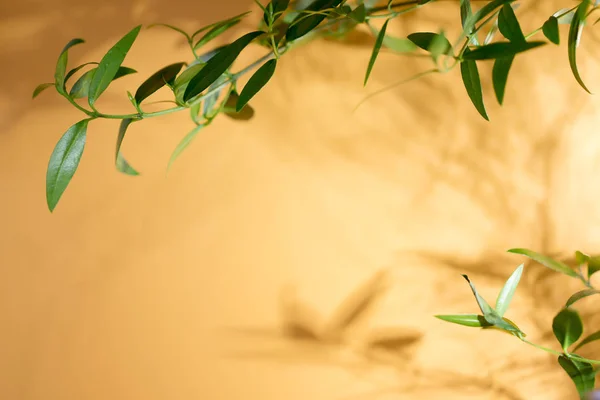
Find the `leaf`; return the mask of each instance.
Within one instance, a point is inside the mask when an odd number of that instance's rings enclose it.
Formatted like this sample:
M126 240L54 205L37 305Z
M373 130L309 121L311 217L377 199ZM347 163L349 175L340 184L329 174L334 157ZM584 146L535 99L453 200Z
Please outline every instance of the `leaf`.
M496 314L494 310L487 302L478 292L475 287L469 279L468 276L463 274L463 278L468 282L476 299L477 303L487 322L493 325L496 321L494 317Z
M568 358L564 355L560 355L558 358L558 362L565 372L567 373L574 383L581 398L594 388L595 384L595 372L591 364Z
M490 29L484 40L483 44L486 45L492 42L493 39L495 35L498 30L498 20L496 20L493 25Z
M227 82L227 78L224 74L208 88L208 93L212 93L210 95L206 96L204 100L203 115L206 118L212 118L213 109L219 97L225 88L227 86L223 84Z
M71 126L63 135L55 147L50 158L47 170L46 181L46 195L48 208L52 212L69 184L76 171L85 147L87 128L89 119L84 119Z
M172 154L168 163L167 172L171 167L174 162L179 156L188 146L196 136L198 133L205 125L201 124L196 126L193 130L188 133L177 146Z
M510 69L514 60L514 55L509 57L499 58L495 60L492 72L492 77L493 85L497 100L500 105L504 104L503 103L507 81Z
M289 6L289 0L272 0L266 8L266 10L270 10L272 18L272 22L275 22ZM263 19L266 24L269 25L269 16L266 11L263 15Z
M591 342L600 340L600 331L597 331L593 333L584 338L575 348L574 351L576 351L581 347Z
M494 59L513 56L520 53L545 45L547 42L525 42L521 43L509 42L498 42L478 47L473 50L464 53L463 58L465 60L483 60Z
M578 265L582 265L588 262L590 258L587 254L585 254L580 251L576 251L575 254L575 258Z
M418 48L413 42L408 39L394 37L386 34L383 40L383 45L393 51L401 53L413 52Z
M552 328L555 336L565 352L567 352L569 347L579 339L583 332L583 327L581 319L577 311L570 308L564 308L553 318Z
M45 90L50 87L53 86L55 86L55 83L42 83L35 88L32 95L32 98L35 98Z
M77 72L84 67L88 65L94 64L96 65L99 63L95 62L88 62L73 68L66 74L64 82L65 82L65 85L69 79Z
M518 254L523 255L543 265L548 268L572 277L577 277L577 273L565 264L551 258L527 249L517 248L508 250L509 253Z
M419 32L408 35L408 39L423 50L430 51L431 47L434 42L439 40L438 44L439 43L443 43L445 45L445 49L443 45L440 54L448 54L452 49L452 45L448 42L447 38L443 35L431 32Z
M449 322L465 326L472 327L477 327L492 326L486 320L483 316L475 314L456 314L454 315L435 315L436 318Z
M191 79L198 74L201 69L205 66L201 64L194 64L196 65L191 65L186 69L178 76L174 82L173 87L176 99L178 103L183 103L183 97L186 89Z
M558 19L552 15L543 25L542 28L543 33L548 40L557 45L561 44L560 43L560 39Z
M240 20L247 15L251 13L251 11L246 11L246 12L236 15L226 20L219 21L209 25L203 27L199 29L191 35L191 42L198 35L203 32L210 29L214 28L215 26L225 24L236 20Z
M460 0L461 25L464 29L468 20L472 17L472 13L471 0ZM479 44L476 34L471 37L470 43L477 45ZM465 36L470 36L473 32L473 27L471 26L468 32L465 30Z
M507 39L512 42L521 43L526 42L526 40L514 11L510 4L504 4L502 8L498 17L498 26L500 31L505 37Z
M590 90L587 88L580 75L577 64L577 48L581 39L583 29L583 25L589 4L589 0L583 0L580 5L579 5L571 22L568 37L568 57L571 70L576 80L584 90L591 94Z
M521 278L524 267L524 264L521 264L511 275L504 285L500 292L496 301L496 311L501 317L505 314L508 309L520 280Z
M89 86L88 103L92 107L95 102L106 89L115 77L120 67L137 36L141 28L141 24L128 33L113 46L105 55L100 62Z
M265 86L274 74L277 63L277 59L271 59L264 64L254 73L240 93L236 106L236 111L240 112L245 105Z
M232 91L229 95L227 99L224 104L223 109L224 114L231 118L235 120L244 120L242 121L250 120L254 115L254 109L248 104L238 113L235 108L237 104L239 97L238 92Z
M247 46L256 38L265 33L261 31L254 31L243 36L225 47L212 57L206 64L189 82L185 90L182 101L186 102L202 92L221 76L231 66L243 49Z
M462 79L468 95L477 110L483 118L489 121L489 118L486 111L483 99L483 94L478 69L475 61L466 60L466 61L461 62L460 66Z
M296 40L307 34L319 25L327 16L320 13L309 15L302 13L297 15L291 23L286 33L286 40L289 42ZM337 7L343 0L315 0L304 10L309 11L321 11L330 8Z
M578 301L586 297L592 296L592 295L596 294L600 294L600 290L592 289L585 289L587 290L582 290L572 295L567 301L565 307L569 307L571 306Z
M177 32L183 35L188 41L189 43L192 39L191 38L186 32L179 28L172 25L160 23L154 23L156 24L152 24L147 27L149 29L153 27L160 26L168 28Z
M143 82L136 91L135 96L136 103L139 104L144 100L167 84L172 86L174 83L177 75L186 63L184 61L166 66L155 73Z
M64 87L65 81L65 77L66 69L68 62L68 50L72 47L78 44L84 43L83 39L76 38L71 40L67 44L63 49L59 57L56 65L55 74L55 84L58 92L64 95L65 91Z
M572 10L568 8L564 8L554 13L553 16L557 18L559 24L569 25L572 21L575 14L575 10Z
M473 28L476 23L482 20L491 14L499 7L505 4L510 4L515 0L495 0L488 3L480 9L474 13L473 13L471 17L466 19L463 27L466 32L470 32Z
M194 46L194 50L197 50L212 40L224 33L228 30L240 23L242 21L239 19L234 19L236 20L226 21L216 25L200 38L198 42Z
M368 65L364 81L364 85L366 85L374 65L381 48L385 35L389 19L387 19L383 25L382 28L377 36Z
M134 169L125 159L120 151L125 134L128 128L131 123L137 121L137 119L127 118L121 121L118 134L115 155L115 164L118 171L126 174L134 176L139 175L139 172Z
M366 10L365 6L362 2L353 10L348 14L348 17L359 23L361 23L365 22L366 18Z
M588 262L588 279L590 279L592 275L599 271L600 271L600 257L591 257Z
M69 92L69 96L74 99L88 97L89 93L89 88L92 80L97 69L93 68L82 75L75 83ZM119 67L118 73L114 76L113 81L121 77L138 72L133 69L126 67Z

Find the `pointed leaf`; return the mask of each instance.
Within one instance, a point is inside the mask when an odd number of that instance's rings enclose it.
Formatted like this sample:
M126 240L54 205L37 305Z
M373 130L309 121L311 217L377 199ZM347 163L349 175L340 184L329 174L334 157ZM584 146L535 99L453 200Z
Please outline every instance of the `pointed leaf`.
M498 20L496 20L493 25L490 29L484 40L483 45L486 45L492 42L493 39L499 28L498 27Z
M590 90L586 86L581 77L578 69L577 60L577 48L579 45L583 29L583 22L584 22L589 4L589 0L583 0L578 7L574 16L571 22L568 37L568 57L570 66L573 74L576 80L584 90L591 94Z
M216 25L200 38L198 42L194 46L194 50L197 50L219 36L235 26L242 21L239 19L234 19L236 20L226 21Z
M55 86L55 83L42 83L35 88L32 95L32 98L35 98L45 90L50 87L53 86Z
M580 251L576 251L575 254L575 258L578 265L582 265L588 262L590 258L587 254L585 254Z
M179 28L172 25L160 23L154 23L156 24L152 24L147 27L149 29L153 27L160 26L168 28L177 32L183 35L188 41L188 42L191 41L191 38L186 32Z
M584 298L591 296L595 294L600 294L600 290L592 289L587 289L574 293L567 301L565 307L569 307L571 306L578 301Z
M198 132L206 125L200 124L187 134L177 146L172 154L168 163L167 172L171 167L174 162L179 156L188 146L196 136Z
M554 13L553 16L557 18L559 24L569 25L572 21L576 11L568 8L564 8Z
M569 358L564 355L560 355L558 358L558 363L573 381L581 398L586 395L590 391L594 389L595 383L595 372L592 365L586 362L583 362Z
M121 153L118 153L118 155L116 161L116 167L118 171L131 176L137 176L141 174L131 166L126 160Z
M600 271L600 256L595 256L597 257L590 257L589 261L588 262L588 279L590 279L592 275L599 271Z
M366 18L366 10L365 6L362 2L353 10L348 14L348 17L359 23L361 23L365 22Z
M183 103L183 97L191 79L198 74L201 69L204 68L204 64L194 64L196 65L191 65L186 69L178 76L174 82L173 87L176 99L179 104Z
M88 97L89 93L89 88L92 81L96 72L97 68L93 68L82 75L74 84L69 92L69 96L74 99ZM138 72L128 67L119 67L117 73L113 79L113 81L121 77Z
M570 308L564 308L553 318L552 328L555 336L565 352L567 352L569 347L579 339L583 332L583 324L578 312Z
M478 305L483 315L487 322L493 325L497 322L495 316L497 316L494 310L480 294L479 294L474 285L469 279L468 276L463 274L463 278L468 282L475 297Z
M501 290L498 296L496 303L496 311L501 317L505 314L508 309L520 280L521 278L524 267L524 264L521 264L511 275Z
M494 89L498 103L502 106L503 102L507 81L510 69L514 60L514 56L510 56L512 57L499 58L495 60L492 72L493 84Z
M460 0L460 4L461 24L464 29L465 25L468 19L473 17L472 16L472 12L471 1L469 0ZM468 32L466 34L470 34L472 30Z
M94 64L96 65L99 63L95 62L88 62L73 68L66 74L65 79L65 85L67 82L73 75L84 67L90 65Z
M575 347L574 351L576 351L581 347L591 342L600 340L600 330L591 334L586 337Z
M444 36L436 33L430 32L418 32L408 35L408 39L414 43L417 46L424 50L429 51L434 41L439 40L438 44L439 43L445 44L445 49L439 54L447 54L452 51L452 46Z
M241 92L236 107L236 111L240 112L245 105L265 86L274 74L277 63L277 59L271 59L264 64L253 74Z
M386 34L383 40L383 45L393 51L401 53L406 53L415 51L418 48L413 42L406 38L397 38Z
M542 30L546 38L556 45L560 45L560 37L558 19L552 15L543 25Z
M517 248L508 250L509 253L511 253L523 255L543 265L548 268L572 277L577 277L577 273L565 264L551 258L527 249Z
M368 65L365 77L364 85L366 85L374 65L381 48L385 35L389 20L388 18L383 25L376 39Z
M296 40L307 34L319 25L327 16L322 13L307 15L306 13L298 14L291 23L286 33L286 40L289 42ZM343 0L315 0L304 10L309 11L321 11L330 8L337 7Z
M167 84L172 86L174 83L177 75L186 63L184 62L179 62L167 66L161 69L152 75L140 85L135 94L136 103L139 104L144 100Z
M482 20L487 17L494 12L497 8L502 6L505 4L510 4L515 0L495 0L488 3L481 8L477 11L473 13L471 17L465 20L463 28L466 32L470 32L473 28L476 23Z
M273 20L272 22L275 22L289 6L289 0L272 0L266 8L266 10L270 10ZM263 15L263 19L265 24L269 25L269 16L266 11Z
M525 42L521 43L507 42L498 42L478 47L473 50L464 53L463 58L465 60L484 60L501 58L514 56L514 55L542 46L546 44L546 42Z
M247 15L251 13L251 11L246 11L246 12L236 15L228 19L216 22L212 24L208 25L205 26L199 29L191 35L191 40L195 39L196 36L205 31L213 28L216 26L226 24L233 21L240 20Z
M234 91L230 93L223 106L223 113L229 117L235 120L244 120L242 121L250 120L254 115L254 110L248 103L239 113L235 109L239 99L239 96L237 92Z
M127 129L131 123L137 121L136 119L128 118L122 120L119 129L117 140L115 155L115 164L118 171L130 175L139 175L139 172L134 169L125 159L122 155L121 150L122 143Z
M259 31L254 31L243 36L225 47L212 57L206 64L189 82L184 92L183 99L186 102L201 93L220 77L224 73L229 69L243 49L249 45L253 40L265 32Z
M84 43L83 39L76 38L71 40L63 49L59 57L56 65L55 74L55 83L57 90L62 94L66 93L64 88L66 69L68 62L68 50L72 47L78 44Z
M141 28L141 24L128 33L113 46L105 55L100 62L89 85L88 102L92 107L95 102L106 89L113 80L118 72L120 67L137 36Z
M429 48L427 49L431 54L433 60L436 61L438 57L444 54L448 54L451 50L452 46L446 37L443 31L432 38Z
M475 314L456 314L454 315L435 315L436 318L449 322L465 326L472 327L477 327L492 326L486 320L483 316Z
M505 38L512 42L521 43L525 42L526 40L514 11L510 4L504 4L500 12L498 19L498 24L500 32L504 35Z
M483 118L489 121L489 118L486 111L483 99L483 94L478 69L475 61L466 60L466 61L461 62L460 66L462 79L468 95L477 110Z
M214 107L219 97L223 91L226 87L227 77L223 74L219 79L212 84L208 89L208 93L213 92L204 99L203 116L206 118L212 118L215 111ZM216 110L217 114L220 110Z
M65 190L69 184L76 171L85 147L87 128L89 119L85 119L71 126L60 139L54 149L49 161L46 178L46 195L48 208L52 212L55 208Z

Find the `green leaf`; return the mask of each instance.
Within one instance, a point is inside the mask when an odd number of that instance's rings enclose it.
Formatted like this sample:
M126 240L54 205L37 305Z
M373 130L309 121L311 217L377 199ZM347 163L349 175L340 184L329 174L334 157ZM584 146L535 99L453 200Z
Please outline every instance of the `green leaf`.
M543 33L548 40L557 45L561 44L560 43L560 37L558 19L552 15L543 25L542 28Z
M552 328L555 336L565 352L567 352L569 347L579 339L583 332L583 325L578 312L570 308L564 308L553 318Z
M480 296L474 285L469 279L468 276L463 274L463 278L468 282L475 297L478 305L484 316L487 322L493 325L496 321L495 322L495 318L489 318L497 315L494 310L487 302L482 296Z
M348 17L359 23L361 23L365 22L366 18L366 10L365 5L361 3L353 10L348 14Z
M586 86L581 77L578 69L577 60L577 48L581 39L583 28L583 23L587 13L587 9L589 5L589 0L583 0L578 7L574 16L571 22L568 37L568 57L570 66L573 74L576 80L584 90L591 94L590 90Z
M65 85L69 79L77 72L84 67L88 65L94 64L96 65L99 63L95 62L88 62L73 68L66 74L64 82L65 82Z
M575 14L575 10L572 10L568 8L564 8L554 13L553 16L557 18L559 24L569 25L572 21Z
M502 6L505 4L510 4L515 0L495 0L488 3L480 9L474 13L473 13L471 17L466 19L463 27L466 32L470 32L473 28L476 23L482 20L494 12L497 8Z
M137 121L137 119L127 118L122 120L120 124L119 131L117 139L115 155L115 164L118 171L126 174L135 176L139 174L125 159L122 155L121 150L122 143L126 132L128 128L131 123Z
M571 306L578 301L584 298L591 296L595 294L600 294L600 290L592 289L585 289L587 290L582 290L572 295L567 301L565 307L569 307Z
M577 277L577 273L565 264L556 260L555 260L550 257L542 255L533 251L526 249L518 248L508 250L509 253L518 254L523 255L543 265L548 268L572 277Z
M592 365L586 362L582 362L577 360L571 359L564 355L560 355L558 358L558 363L569 376L574 383L581 398L583 399L588 392L594 389L595 383L595 372Z
M55 86L55 83L42 83L35 88L32 95L32 98L35 98L41 93L48 88L52 86Z
M141 28L141 24L128 33L113 46L105 55L100 62L89 86L88 103L93 109L93 104L106 89L115 77L120 67L137 36Z
M196 126L193 130L188 133L177 146L172 154L168 163L167 172L171 167L174 162L179 156L188 146L196 136L198 133L205 125L201 124Z
M521 43L526 42L526 40L514 11L510 4L504 4L500 12L498 19L498 24L500 32L505 36L505 38L512 42Z
M521 43L509 42L498 42L478 47L468 52L464 52L463 59L466 60L483 60L494 59L513 56L519 53L523 52L545 45L547 42L541 42L525 42Z
M449 322L465 326L472 327L479 327L492 326L486 320L483 316L475 314L456 314L454 315L435 315L436 318Z
M600 340L600 330L591 334L586 337L575 347L574 351L577 351L578 349L591 342Z
M277 63L277 59L271 59L264 64L253 74L241 92L236 106L236 111L240 112L245 105L265 86L274 74Z
M186 63L184 62L179 62L167 66L161 69L152 75L140 85L135 94L136 103L139 104L144 100L167 84L173 86L176 78L181 69Z
M465 30L466 25L470 18L472 18L473 12L472 14L471 0L460 0L461 25ZM476 33L470 40L470 44L479 45ZM469 31L465 31L465 36L470 36L473 32L473 26L469 27Z
M219 97L222 93L226 86L223 84L227 82L227 76L223 75L209 87L208 92L213 92L204 99L203 116L206 118L212 118L214 110L213 109ZM220 110L215 111L218 113Z
M85 147L87 128L89 119L84 119L71 126L63 135L55 147L50 158L47 170L46 181L46 195L48 208L52 213L71 180L76 171Z
M475 61L468 60L461 62L460 66L462 79L468 95L477 110L483 118L489 121L489 118L486 111L483 99L483 94L478 69Z
M590 258L587 254L585 254L580 251L576 251L575 254L575 258L578 265L582 265L588 262Z
M272 22L275 22L289 6L289 0L272 0L266 8L267 11L271 13L272 18ZM269 15L266 11L263 15L263 19L265 24L269 25Z
M186 38L188 42L191 42L191 38L186 32L179 28L172 25L160 23L156 23L148 26L147 29L149 29L153 27L160 26L168 28L177 32L181 34Z
M198 41L194 46L194 50L197 50L219 36L235 26L242 21L239 19L234 19L236 20L226 21L216 25L201 37Z
M69 93L69 96L74 99L88 97L89 93L89 88L92 81L97 68L93 68L82 75L75 83L72 87ZM126 67L120 67L113 79L113 81L121 77L138 72L133 69Z
M388 18L383 25L382 28L377 36L368 65L365 77L364 84L365 86L367 83L370 75L378 55L382 46L386 31L389 20Z
M240 97L236 91L232 91L227 98L224 103L223 107L223 111L225 115L235 120L239 120L246 121L251 119L254 115L254 109L248 104L239 112L236 111L236 106Z
M432 40L428 49L434 61L437 61L438 57L444 54L448 54L451 50L451 44L447 39L443 31L436 35Z
M486 45L492 42L493 39L498 30L498 20L495 20L494 24L493 25L490 29L484 40L483 45Z
M588 279L590 279L592 275L599 271L600 271L600 257L596 256L597 257L590 257L589 261L588 262Z
M401 53L406 53L415 51L418 48L413 42L406 38L397 38L386 34L383 40L383 45L393 51Z
M501 290L496 301L496 311L501 317L505 314L508 309L513 297L522 275L524 264L521 264L511 275Z
M261 31L254 31L243 36L225 47L212 57L206 64L189 82L184 92L183 99L186 102L202 92L207 88L224 73L229 69L243 49L247 46L256 38L265 33Z
M293 41L307 34L319 25L327 16L322 13L308 15L305 13L299 13L291 23L286 33L286 40L289 42ZM315 0L304 10L309 11L320 11L331 8L337 7L343 0Z
M419 32L408 35L408 39L423 50L430 51L432 45L437 42L436 47L441 46L439 50L440 54L447 54L451 52L452 46L444 35L431 32Z
M509 57L499 58L495 60L492 72L493 85L497 100L500 105L504 104L503 103L507 81L510 69L514 60L514 56Z
M72 47L78 44L84 43L83 39L76 38L71 40L67 44L63 49L59 57L56 65L55 74L55 84L58 92L62 94L66 92L64 88L65 80L66 69L68 62L68 50Z
M183 97L186 89L191 79L198 74L201 69L204 68L204 64L194 64L196 65L191 65L180 74L174 81L173 88L177 102L181 104L183 101Z
M246 12L236 15L226 20L220 21L217 22L203 27L199 29L191 35L190 40L191 42L198 35L203 32L210 29L214 28L216 26L226 24L233 21L240 20L247 15L251 13L251 11L246 11Z

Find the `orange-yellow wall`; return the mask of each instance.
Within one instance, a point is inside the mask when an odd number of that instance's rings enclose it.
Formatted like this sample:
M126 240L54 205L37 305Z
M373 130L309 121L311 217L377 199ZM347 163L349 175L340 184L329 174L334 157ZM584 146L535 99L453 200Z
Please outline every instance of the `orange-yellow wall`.
M478 311L469 288L460 275L466 272L490 301L522 258L505 254L512 246L569 255L575 250L598 251L600 240L600 208L598 204L600 102L579 88L568 70L566 47L546 46L518 59L510 79L504 108L495 105L487 66L481 70L491 122L481 120L465 95L457 68L447 75L426 77L373 98L353 113L353 108L367 94L430 67L429 60L381 54L366 90L361 86L372 42L364 46L318 41L284 56L272 81L252 102L257 116L248 124L221 117L197 138L165 177L166 165L173 148L192 127L186 112L133 124L123 146L127 159L143 174L135 178L116 173L112 158L119 121L92 121L81 167L52 215L46 208L44 186L48 157L64 130L83 116L50 90L32 102L30 93L38 83L52 80L56 56L69 39L82 36L87 42L70 50L70 65L99 60L107 49L136 24L171 23L190 30L256 7L250 0L155 0L119 1L30 0L0 4L0 400L139 400L540 399L576 398L570 383L553 358L501 333L476 331L444 323L431 317L436 314ZM578 284L528 265L509 317L520 325L536 343L557 347L547 332L554 314ZM113 83L98 105L107 112L131 113L125 93L165 64L190 59L180 36L163 28L144 29L124 63L140 72ZM282 322L300 320L318 330L329 326L342 301L380 270L388 271L388 286L366 320L346 333L343 344L295 343L279 333ZM458 18L457 5L447 2L429 7L389 28L398 35L442 26L455 35ZM590 27L580 50L582 73L592 90L600 87L597 75L597 33ZM556 1L521 6L525 30L531 31L566 2ZM400 345L394 352L372 352L365 343L383 330L398 332ZM260 16L257 12L218 43L247 31ZM239 68L265 52L253 46L241 55Z

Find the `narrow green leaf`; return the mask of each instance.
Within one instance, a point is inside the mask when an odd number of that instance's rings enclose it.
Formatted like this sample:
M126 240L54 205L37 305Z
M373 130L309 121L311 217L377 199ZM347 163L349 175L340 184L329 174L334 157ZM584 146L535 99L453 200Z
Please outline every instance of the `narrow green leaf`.
M578 265L582 265L588 262L590 257L586 254L585 254L580 251L576 251L575 254L575 258Z
M468 95L476 109L484 119L489 120L485 107L480 79L478 69L475 61L468 60L461 62L460 66L462 79Z
M97 69L93 68L82 75L74 84L69 92L69 96L74 99L88 97L89 93L89 88ZM126 67L120 67L113 79L113 81L121 77L138 72L133 69Z
M465 30L466 25L470 18L472 18L473 12L472 14L471 0L460 0L461 25ZM479 45L476 33L470 40L470 44ZM469 31L464 32L465 36L470 36L473 32L473 27L469 27Z
M194 46L194 50L197 50L219 36L235 26L241 22L240 18L235 20L227 21L216 25L201 37L198 41Z
M552 15L543 25L542 28L543 33L548 40L557 45L561 44L560 43L560 37L558 19Z
M212 57L206 64L189 82L184 92L183 99L186 102L201 93L222 75L226 70L230 68L240 53L256 38L265 33L261 31L254 31L243 36L225 47Z
M42 83L35 88L32 95L32 98L35 98L45 90L50 87L53 86L55 86L55 83Z
M271 11L272 22L275 22L289 6L289 0L272 0L266 8L266 10ZM263 19L265 24L269 25L269 16L266 11L263 15Z
M510 4L515 0L495 0L488 3L481 8L477 11L473 13L471 17L466 19L463 29L467 32L470 32L474 27L476 23L482 20L487 17L494 12L497 8L502 6L505 4Z
M455 315L435 315L436 318L449 322L465 326L472 327L479 327L492 326L486 320L483 316L475 314L457 314Z
M236 15L228 19L216 22L212 24L203 27L194 32L191 36L191 42L198 35L203 32L210 29L214 28L216 26L226 24L233 21L238 20L240 20L244 17L251 13L251 11L246 11L246 12Z
M595 372L592 365L586 362L582 362L577 360L571 359L564 355L560 355L558 358L558 363L573 381L581 398L584 399L588 392L594 389L595 383Z
M436 35L433 39L428 50L431 54L434 61L437 61L438 57L451 51L451 46L443 31Z
M136 119L128 118L122 120L120 124L119 131L117 139L115 155L115 164L118 171L126 174L135 176L139 174L125 159L122 155L121 150L122 143L126 132L128 128L131 123L137 121Z
M226 87L227 78L224 74L208 88L208 92L213 92L204 99L203 116L208 119L212 118L214 114L219 112L221 110L214 110L215 105L219 97L223 91Z
M496 301L496 311L502 318L508 309L513 297L522 275L524 267L524 264L521 264L511 275L504 285L500 292Z
M592 289L585 289L587 290L582 290L572 295L567 301L565 307L569 307L571 306L578 301L584 298L591 296L595 294L600 294L600 290Z
M161 69L152 75L140 85L135 94L136 103L139 104L144 100L167 84L173 86L178 73L186 63L184 62L179 62L167 66Z
M500 105L504 104L503 103L507 81L510 69L514 60L514 56L509 56L511 57L498 58L495 60L492 72L493 85L497 100Z
M575 10L571 10L568 8L564 8L554 13L553 16L557 18L559 24L569 25L572 21L575 14Z
M246 121L251 119L254 115L254 109L248 104L239 112L236 111L236 106L240 97L236 91L232 91L229 95L225 101L223 105L223 113L230 118L236 120Z
M474 285L469 279L468 276L463 274L463 278L468 282L475 297L478 305L483 315L487 322L493 325L497 322L497 314L494 310L480 294L479 294Z
M168 163L167 172L171 167L174 162L180 155L189 145L191 143L198 133L204 126L203 124L198 125L185 136L182 140L177 146L172 154Z
M565 264L551 258L527 249L517 248L508 250L509 253L518 254L523 255L543 265L548 268L572 277L577 277L577 273Z
M63 49L59 57L56 65L55 74L55 83L57 90L61 93L65 94L65 89L64 89L66 69L68 62L68 50L72 47L78 44L84 43L83 39L76 38L71 40L67 44Z
M286 33L286 40L289 42L293 41L307 34L319 25L327 16L322 13L314 14L307 16L306 13L299 13L291 23ZM321 11L330 8L337 7L343 0L315 0L304 10L309 11Z
M85 119L71 126L63 135L55 147L50 158L47 170L46 181L46 195L48 208L52 212L55 208L65 190L69 184L77 169L84 150L89 119Z
M365 6L362 2L353 10L348 14L348 17L359 23L361 23L365 22L366 18L366 10Z
M383 45L393 51L401 53L407 53L415 51L418 48L413 42L406 38L397 38L386 34L383 40Z
M484 40L483 45L486 45L492 42L493 39L498 30L498 20L496 19L493 25L490 29Z
M589 335L582 340L574 349L574 351L577 351L578 349L591 342L600 340L600 330Z
M567 352L569 347L579 339L583 332L583 324L578 312L570 308L564 308L553 318L552 328L555 336L565 352Z
M581 39L583 28L583 22L584 22L589 4L589 0L583 0L580 5L579 5L571 22L568 37L568 57L571 70L576 80L584 90L591 94L591 91L587 88L580 75L577 63L577 48Z
M526 42L526 40L514 11L510 4L504 4L501 9L498 19L498 24L500 32L504 35L505 38L512 42L521 43Z
M141 24L128 33L113 46L105 55L100 62L94 75L89 87L88 102L91 107L99 97L106 89L115 77L120 67L137 36L141 28Z
M434 43L434 42L443 43L442 49L440 54L447 54L451 52L452 46L444 35L439 34L431 32L419 32L408 35L408 39L414 43L417 46L424 50L429 51ZM435 46L440 46L439 44Z
M277 59L271 59L264 64L253 74L241 92L236 106L236 111L240 112L245 105L265 86L274 74L277 63Z
M198 74L201 69L205 67L202 63L188 66L174 81L173 88L177 102L181 104L183 103L183 97L186 89L191 79Z
M521 43L509 42L498 42L478 47L468 52L464 52L463 59L466 60L484 60L501 58L506 57L510 57L523 52L545 45L547 43L537 41L535 42L525 42Z
M84 67L90 65L94 64L96 65L99 63L95 62L88 62L73 68L66 74L64 82L67 83L67 82L73 75Z
M160 26L168 28L177 32L183 35L188 41L189 43L191 40L191 38L186 32L179 28L172 25L160 23L156 23L148 26L147 29L149 29L153 27Z
M388 18L383 25L376 39L368 65L365 77L364 85L366 85L374 65L381 48L385 35L389 20Z
M589 261L588 262L588 279L590 279L592 275L599 271L600 271L600 257L596 256L597 257L590 257Z

